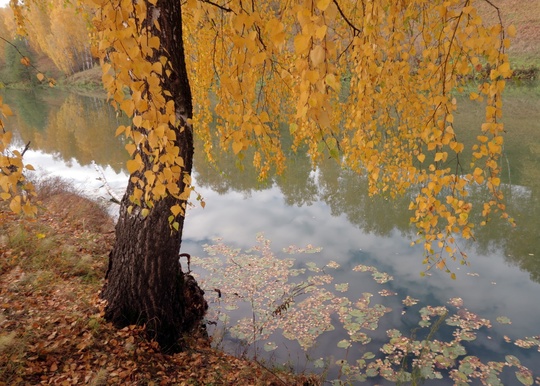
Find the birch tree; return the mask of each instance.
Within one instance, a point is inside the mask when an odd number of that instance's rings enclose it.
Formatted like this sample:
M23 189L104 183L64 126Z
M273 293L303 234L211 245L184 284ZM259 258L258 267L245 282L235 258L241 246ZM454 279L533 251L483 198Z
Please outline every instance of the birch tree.
M368 177L370 194L399 195L413 188L415 195L410 204L411 220L425 249L424 264L446 270L449 259L467 263L467 256L457 248L456 237L473 238L474 225L468 220L472 207L467 188L473 184L486 184L492 196L481 208L485 221L495 214L508 218L500 188L500 158L503 147L502 98L505 82L512 74L506 51L516 28L504 25L501 18L493 25L485 25L475 5L482 2L499 11L490 0L309 0L305 1L185 0L88 0L95 8L95 54L100 57L104 83L111 102L131 119L131 124L118 127L117 133L131 139L126 148L132 158L126 163L131 176L122 204L103 297L107 300L106 318L119 326L144 322L149 332L167 350L182 348L181 333L189 332L204 309L204 302L197 302L186 289L186 277L178 262L187 200L194 189L191 179L194 134L202 137L208 158L218 146L255 165L262 180L271 173L283 173L285 156L284 145L307 153L315 167L323 157L331 157L342 166ZM31 212L30 194L21 194L24 167L18 152L8 150L10 135L4 128L0 135L1 198L8 201L13 210ZM477 132L471 159L463 157L465 145L459 138L455 121L459 92L483 103L485 120L481 127L465 128Z

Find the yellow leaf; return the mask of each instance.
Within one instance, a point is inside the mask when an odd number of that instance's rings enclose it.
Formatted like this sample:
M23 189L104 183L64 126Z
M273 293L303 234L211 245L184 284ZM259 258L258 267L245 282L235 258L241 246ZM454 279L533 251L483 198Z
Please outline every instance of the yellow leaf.
M36 76L37 78L40 82L44 80L45 77L44 76L42 73L38 73Z
M166 193L166 186L158 182L152 191L153 195L156 196L160 197L165 195Z
M317 2L316 4L318 9L322 11L325 11L328 7L331 2L331 0L317 0Z
M123 133L126 129L127 128L123 125L120 125L117 129L115 133L115 136L118 136Z
M142 165L142 159L140 155L138 154L136 154L135 158L132 160L127 161L127 168L129 173L131 174L139 170Z
M310 58L314 67L316 67L323 63L325 59L325 52L324 48L320 45L316 45L311 51L310 54Z
M508 78L510 77L512 73L509 62L506 62L499 66L498 70L501 74L503 77Z
M155 36L154 36L150 38L148 42L149 47L156 49L159 49L160 45L160 41L159 37Z
M297 35L294 40L294 44L296 53L298 54L302 54L306 52L309 47L311 41L311 37L306 35Z
M130 155L134 155L133 154L136 150L137 149L136 145L132 143L129 143L125 145L125 149L127 150Z
M425 159L425 155L423 154L419 154L417 157L418 160L422 163L423 163Z
M30 66L30 61L28 57L24 57L20 59L21 64L25 65L26 66Z
M251 61L251 65L254 66L258 65L264 62L266 58L266 52L261 52L257 54L252 56Z
M243 146L244 145L240 142L233 142L232 147L232 149L235 155L236 155L242 150Z
M0 107L2 107L2 113L5 117L13 115L11 108L8 105L4 104Z
M442 160L444 161L446 159L447 153L445 152L437 152L435 156L434 161L437 162Z
M177 215L183 212L183 211L181 206L179 205L175 205L171 207L171 212L172 212L174 216L179 216Z
M134 111L134 101L132 100L124 100L121 104L120 106L123 111L125 112L128 117L130 117L133 115Z
M144 218L146 218L150 212L151 211L147 208L143 208L141 211L141 216Z
M341 88L341 84L338 78L333 74L328 74L325 79L326 84L331 87L334 91L339 92Z
M445 259L443 259L439 261L436 266L437 266L437 268L442 270L443 269L444 269L446 264L445 263Z
M139 127L141 127L143 119L142 120L142 116L138 115L133 118L133 122L134 126Z
M514 37L516 36L517 32L515 25L510 25L507 30L509 37L513 38Z
M20 197L18 196L12 199L10 203L10 209L15 213L20 213L21 211L21 206Z
M328 27L325 25L321 25L323 26L318 27L316 31L315 35L317 38L322 40L326 35Z
M138 170L139 168L139 164L137 161L133 160L128 160L127 163L127 168L129 173L131 174Z

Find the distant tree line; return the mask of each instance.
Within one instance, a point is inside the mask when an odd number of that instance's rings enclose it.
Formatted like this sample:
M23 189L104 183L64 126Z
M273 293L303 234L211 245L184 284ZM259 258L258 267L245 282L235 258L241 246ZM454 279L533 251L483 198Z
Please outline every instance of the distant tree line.
M91 52L91 34L92 26L89 20L92 16L91 12L81 6L64 6L63 0L53 0L46 5L33 2L26 7L17 10L26 21L24 31L20 30L15 23L14 12L10 7L0 8L0 63L2 67L0 74L0 81L4 83L33 82L32 71L21 62L21 54L28 58L33 63L37 60L44 59L52 64L39 69L41 71L54 70L63 74L68 75L91 68L97 63Z

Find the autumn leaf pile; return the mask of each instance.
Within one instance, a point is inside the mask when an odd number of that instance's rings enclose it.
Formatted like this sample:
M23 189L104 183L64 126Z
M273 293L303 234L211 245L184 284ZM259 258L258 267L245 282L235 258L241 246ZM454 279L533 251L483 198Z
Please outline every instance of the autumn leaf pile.
M112 222L98 205L71 192L58 189L56 184L49 184L46 198L42 203L47 209L33 221L16 216L5 206L0 207L0 385L72 384L103 385L107 384L144 385L197 385L204 384L227 385L256 385L303 384L304 378L288 374L277 373L258 364L235 358L211 348L209 340L204 338L191 338L188 351L170 356L160 354L156 342L147 341L143 327L132 326L118 330L100 318L103 306L99 297L107 262L107 255L113 236Z

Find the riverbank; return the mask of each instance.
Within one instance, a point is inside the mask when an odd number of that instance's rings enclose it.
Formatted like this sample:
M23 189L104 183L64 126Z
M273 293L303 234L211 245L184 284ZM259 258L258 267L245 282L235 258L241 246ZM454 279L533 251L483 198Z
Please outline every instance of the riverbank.
M35 219L22 218L11 213L8 208L0 207L0 385L65 384L182 385L295 385L310 384L307 377L277 371L258 363L237 358L211 348L208 340L201 338L191 340L189 349L182 353L169 356L160 353L154 343L146 341L142 327L134 327L117 330L102 319L102 304L98 295L103 284L108 254L114 238L114 225L104 209L56 178L39 184L39 197L42 202L41 214Z

